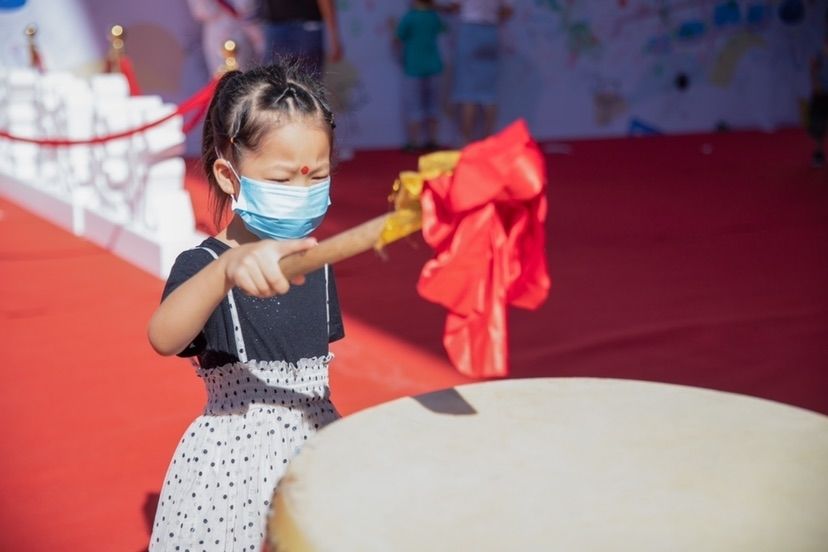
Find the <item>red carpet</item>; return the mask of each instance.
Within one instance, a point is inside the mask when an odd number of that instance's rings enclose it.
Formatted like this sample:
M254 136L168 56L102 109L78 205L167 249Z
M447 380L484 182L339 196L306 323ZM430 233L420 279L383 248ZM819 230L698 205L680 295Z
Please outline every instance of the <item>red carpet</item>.
M738 134L573 143L571 154L550 156L549 262L554 286L549 302L536 313L513 311L511 329L515 377L580 375L647 379L723 389L772 399L828 413L828 172L807 168L808 140L798 131L770 134ZM7 356L6 381L0 392L3 453L1 461L3 499L0 550L141 550L146 546L148 522L166 465L185 425L200 411L204 393L184 360L155 357L144 338L145 324L159 298L162 282L0 199L0 225L6 238L0 247L0 329ZM335 401L344 414L398 396L454 385L464 380L447 366L441 350L442 311L418 298L413 286L428 252L418 238L391 247L388 263L366 254L336 267L349 337L337 344L332 383ZM335 232L382 212L391 182L398 170L414 167L415 158L392 152L370 152L340 166L334 180L334 205L322 233ZM194 173L188 183L198 207L203 202L203 183ZM700 150L705 142L713 148L709 155Z

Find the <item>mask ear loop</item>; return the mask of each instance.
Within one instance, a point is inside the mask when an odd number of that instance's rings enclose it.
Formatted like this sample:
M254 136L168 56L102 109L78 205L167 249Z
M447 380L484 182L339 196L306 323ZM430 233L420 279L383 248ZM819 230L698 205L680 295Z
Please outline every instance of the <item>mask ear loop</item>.
M233 174L236 178L239 184L239 188L241 188L241 178L234 168L231 162L228 160L219 152L218 147L215 147L215 151L218 159L224 160L227 164ZM235 195L231 195L234 201L238 199ZM233 143L233 139L231 139L231 144Z

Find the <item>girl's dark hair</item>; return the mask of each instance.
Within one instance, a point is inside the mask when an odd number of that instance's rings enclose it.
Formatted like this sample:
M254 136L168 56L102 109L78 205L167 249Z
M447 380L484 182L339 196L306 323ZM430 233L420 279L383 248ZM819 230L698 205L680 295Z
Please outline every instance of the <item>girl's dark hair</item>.
M202 162L209 184L214 219L217 229L221 228L222 219L227 212L230 197L222 191L213 173L213 166L219 155L236 163L243 150L256 151L263 137L275 122L274 115L301 116L316 117L328 130L333 143L334 118L321 83L302 68L297 60L282 60L274 64L255 68L245 72L231 71L223 75L217 85L204 122L202 145Z

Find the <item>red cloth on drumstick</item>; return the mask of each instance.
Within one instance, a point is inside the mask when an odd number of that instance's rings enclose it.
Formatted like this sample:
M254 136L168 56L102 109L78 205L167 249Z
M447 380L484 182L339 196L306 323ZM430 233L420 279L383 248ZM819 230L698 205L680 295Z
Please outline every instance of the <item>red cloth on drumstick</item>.
M518 120L498 134L465 147L454 170L426 182L421 196L423 237L437 255L423 267L418 284L418 291L422 297L448 308L443 343L453 364L461 373L475 377L505 376L509 373L508 351L507 310L508 305L529 309L537 308L545 301L550 286L545 253L545 222L547 211L545 163L542 154L530 135L524 121Z

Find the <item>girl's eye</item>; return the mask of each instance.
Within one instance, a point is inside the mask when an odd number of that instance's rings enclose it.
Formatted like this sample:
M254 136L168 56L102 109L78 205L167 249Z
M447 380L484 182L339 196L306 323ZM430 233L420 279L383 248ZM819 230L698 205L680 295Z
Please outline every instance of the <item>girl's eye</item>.
M330 176L328 175L317 175L313 176L314 181L315 180L324 180L328 178Z

